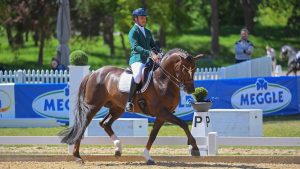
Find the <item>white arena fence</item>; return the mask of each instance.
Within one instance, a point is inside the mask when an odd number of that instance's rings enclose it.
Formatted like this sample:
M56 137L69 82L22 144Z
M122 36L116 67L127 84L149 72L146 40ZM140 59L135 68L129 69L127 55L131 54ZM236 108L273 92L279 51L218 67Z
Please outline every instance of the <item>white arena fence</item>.
M222 145L225 146L300 146L300 138L298 137L243 137L218 137L216 132L208 133L208 137L194 137L199 145L200 150L206 150L208 155L217 155L218 150L218 146ZM0 136L0 145L12 145L16 144L29 145L34 145L38 144L45 145L61 145L59 136ZM177 136L160 136L155 140L154 145L186 145L187 141L187 137ZM91 145L112 145L110 137L93 136L89 136L82 139L82 144ZM132 137L126 136L119 136L120 139L123 145L146 145L148 137L142 136L136 136ZM71 153L70 150L70 146L68 152Z
M0 71L0 83L68 83L69 81L69 73L67 70L63 71L43 70L13 70L15 71L10 70L8 71Z
M240 78L259 77L272 76L272 62L270 57L261 57L247 61L229 66L220 68L197 68L194 76L195 80L210 80L230 78ZM0 71L0 83L65 83L69 82L69 71L37 70L17 70L11 71L3 71L5 72Z

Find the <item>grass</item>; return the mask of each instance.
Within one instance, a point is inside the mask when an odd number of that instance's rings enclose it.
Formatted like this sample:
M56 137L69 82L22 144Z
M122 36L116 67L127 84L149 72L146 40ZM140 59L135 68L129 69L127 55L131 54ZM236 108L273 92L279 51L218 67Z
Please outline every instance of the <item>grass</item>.
M298 115L292 115L294 116L268 117L264 118L263 129L264 127L264 136L267 137L300 137L300 116ZM58 132L66 128L67 127L55 127L53 128L0 128L0 136L56 136ZM160 131L158 135L161 136L185 136L185 134L183 130L179 127L171 124L165 123L167 124L164 124ZM151 130L153 126L153 123L149 123L148 134ZM191 130L191 122L189 122L189 127Z
M49 39L45 44L43 65L36 64L38 57L38 47L35 47L30 34L29 41L24 44L26 45L22 48L12 50L8 45L6 36L3 33L0 37L0 66L2 65L6 69L50 69L50 59L56 55L56 49L58 45L58 41L54 38ZM128 66L127 65L126 57L121 46L121 39L119 35L115 35L115 56L111 57L108 45L104 44L103 40L101 36L85 39L78 36L74 36L70 39L69 44L70 50L81 49L85 51L90 55L89 60L89 64L91 65L91 69L96 69L105 65L114 65L122 67ZM253 58L260 57L265 55L265 46L268 45L274 47L278 56L281 45L289 44L300 50L300 45L299 40L295 37L287 37L282 27L261 27L257 26L255 34L251 34L249 38L254 44L255 48ZM167 47L163 49L165 52L172 48L182 48L194 55L201 53L209 54L211 37L208 29L191 29L181 33L182 34L169 34L167 37ZM221 27L220 40L220 57L214 58L206 58L198 62L198 67L221 66L226 66L234 63L234 51L233 47L235 42L239 39L239 27L232 27ZM129 48L129 43L126 34L125 36L125 43L128 50ZM286 67L286 61L278 61L284 67Z

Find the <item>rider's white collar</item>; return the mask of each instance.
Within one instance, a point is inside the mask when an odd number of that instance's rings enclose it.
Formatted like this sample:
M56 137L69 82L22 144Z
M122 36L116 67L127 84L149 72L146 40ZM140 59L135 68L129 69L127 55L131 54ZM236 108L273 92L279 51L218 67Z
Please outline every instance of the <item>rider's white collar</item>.
M135 22L136 27L137 25L138 27L141 31L146 38L145 29L145 28L141 26L136 23Z

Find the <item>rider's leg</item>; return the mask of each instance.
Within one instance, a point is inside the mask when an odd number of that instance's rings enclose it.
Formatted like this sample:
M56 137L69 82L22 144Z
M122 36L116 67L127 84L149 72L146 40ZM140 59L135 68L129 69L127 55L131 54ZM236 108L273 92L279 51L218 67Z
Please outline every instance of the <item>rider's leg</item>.
M142 69L144 68L144 64L140 62L136 62L131 65L131 66L133 73L133 78L132 78L130 90L127 103L126 104L125 111L130 112L134 111L133 110L133 98L137 90L137 87L140 82L141 82L142 76Z

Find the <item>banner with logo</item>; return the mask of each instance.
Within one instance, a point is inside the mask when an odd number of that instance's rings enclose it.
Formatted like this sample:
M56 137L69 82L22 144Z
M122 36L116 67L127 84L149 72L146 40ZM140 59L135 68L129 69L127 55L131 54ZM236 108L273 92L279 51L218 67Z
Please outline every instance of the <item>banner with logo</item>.
M48 118L54 118L61 121L68 121L69 99L69 92L67 84L16 84L15 87L16 117L17 118L39 118L43 117Z
M280 115L285 115L298 114L300 111L300 102L299 97L300 87L300 83L299 77L267 77L265 78L248 78L234 79L214 80L196 81L196 86L202 86L207 88L209 92L209 97L213 97L216 98L212 108L237 109L263 109L263 116Z
M209 93L208 97L214 100L212 108L215 109L263 109L263 116L299 114L300 110L300 77L267 77L265 78L246 78L232 79L210 80L199 80L195 81L195 87L206 87ZM186 103L193 97L181 91L181 100L174 114L181 119L191 121L193 117L193 110L189 104ZM147 117L151 122L156 118L140 114L125 114L124 117Z
M233 79L211 80L201 80L195 81L195 87L199 87L202 86L208 89L209 94L208 98L214 98L214 102L212 108L225 109L262 109L265 116L278 115L285 115L296 114L300 112L300 77L267 77L265 78L247 78ZM43 117L48 118L54 118L60 121L67 122L69 117L69 88L67 84L17 84L9 86L5 87L0 87L0 108L2 117L31 118L39 118ZM192 120L193 114L194 111L188 103L188 100L192 99L192 96L181 91L181 95L180 102L175 112L176 116L184 120ZM155 120L155 118L147 115L132 113L124 113L123 118L148 118L150 122ZM103 107L96 115L95 118L104 117L107 113L108 109Z
M65 122L66 124L69 120L69 86L66 84L15 84L15 91L16 113L15 118L53 118L60 122ZM103 117L107 112L108 108L103 108L96 114L95 118Z
M15 114L14 91L14 85L13 83L9 83L7 84L0 84L0 119L3 118L15 118Z

